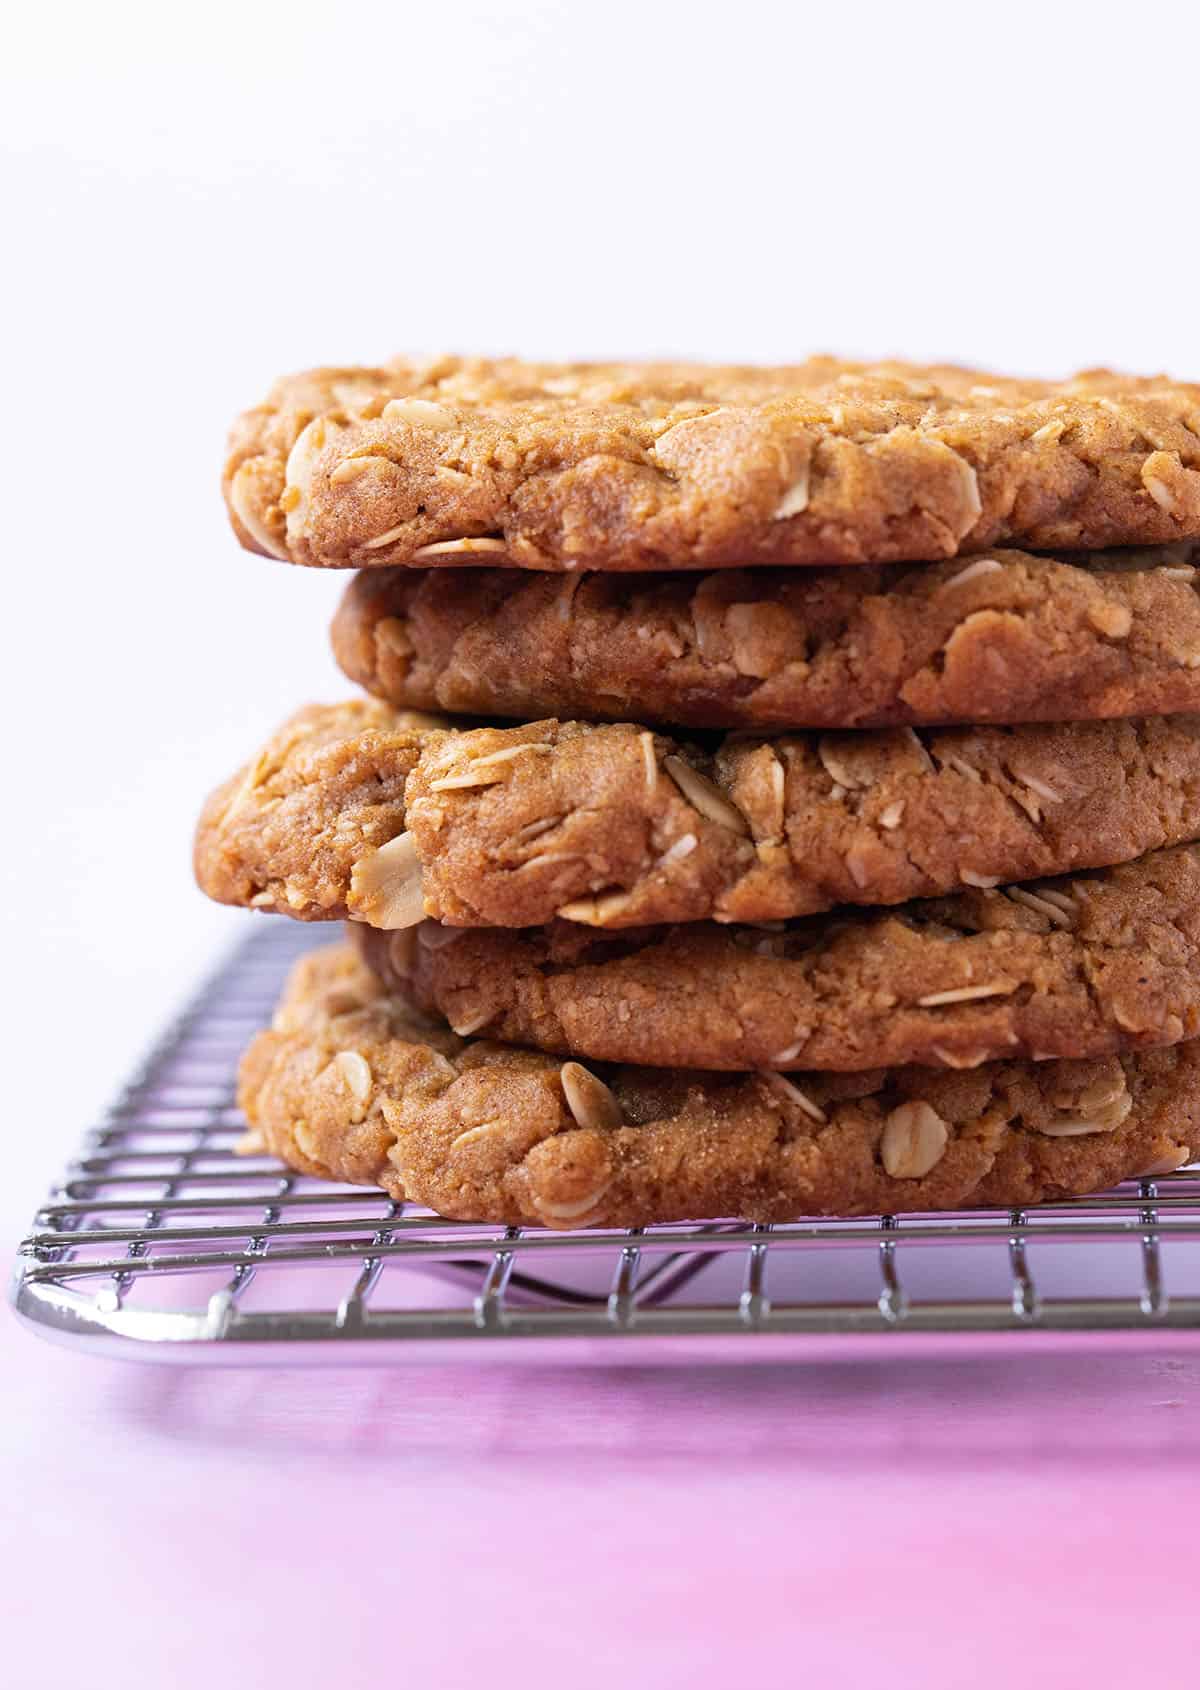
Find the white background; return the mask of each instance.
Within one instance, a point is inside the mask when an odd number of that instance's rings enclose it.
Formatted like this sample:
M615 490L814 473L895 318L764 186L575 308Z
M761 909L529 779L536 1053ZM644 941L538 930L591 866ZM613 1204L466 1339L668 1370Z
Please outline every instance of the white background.
M669 0L539 4L143 4L110 3L24 6L6 25L0 81L5 210L2 536L5 577L3 846L7 927L3 1222L14 1231L92 1112L196 973L247 919L206 905L189 881L189 833L200 798L294 705L344 690L327 655L325 625L341 582L241 554L226 530L216 484L226 422L290 367L433 350L794 359L814 350L954 358L1048 375L1097 361L1198 376L1194 8L1059 4L679 4Z

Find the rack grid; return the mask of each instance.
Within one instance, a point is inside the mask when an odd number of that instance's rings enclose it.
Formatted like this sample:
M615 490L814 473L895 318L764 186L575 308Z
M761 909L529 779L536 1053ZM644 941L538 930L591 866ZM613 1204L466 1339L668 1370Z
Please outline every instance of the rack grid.
M235 1153L244 1125L235 1104L236 1059L255 1030L269 1020L287 968L322 936L297 924L271 921L252 933L170 1027L53 1188L20 1252L12 1295L17 1313L44 1335L111 1354L170 1361L303 1363L513 1355L646 1360L648 1352L746 1359L749 1354L814 1353L816 1338L1118 1331L1163 1335L1200 1327L1200 1167L1035 1209L804 1221L766 1226L731 1221L566 1233L444 1220L375 1190L331 1185L294 1174L270 1158Z

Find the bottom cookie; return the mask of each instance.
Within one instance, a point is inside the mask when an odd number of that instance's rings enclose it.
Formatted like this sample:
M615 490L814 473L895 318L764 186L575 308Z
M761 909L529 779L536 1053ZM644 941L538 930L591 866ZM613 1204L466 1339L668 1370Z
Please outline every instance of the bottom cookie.
M289 980L272 1028L256 1036L242 1060L239 1099L251 1128L244 1148L269 1151L302 1173L383 1188L454 1219L567 1228L599 1224L625 1226L732 1216L771 1223L809 1215L1017 1206L1105 1188L1128 1176L1174 1171L1200 1146L1200 1040L1139 1054L1085 1061L1003 1062L952 1073L914 1067L853 1074L721 1074L615 1067L600 1073L541 1053L457 1036L381 985L350 948L338 945L302 959Z

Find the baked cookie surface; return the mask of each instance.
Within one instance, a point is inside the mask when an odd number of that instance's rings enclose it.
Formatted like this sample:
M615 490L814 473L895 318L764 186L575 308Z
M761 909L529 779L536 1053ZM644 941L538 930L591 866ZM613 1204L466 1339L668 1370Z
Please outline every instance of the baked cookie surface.
M708 923L608 932L557 922L542 930L463 930L432 924L388 934L351 922L347 930L378 975L466 1035L479 1034L589 1060L712 1069L861 1069L915 1063L966 1068L994 1058L1080 1058L1183 1040L1200 1035L1200 848L1185 845L1082 877L916 902L878 915L856 912L811 918L776 931Z
M358 700L300 711L204 806L194 857L200 885L217 900L313 919L353 918L384 929L412 925L424 917L467 928L539 926L556 918L611 929L666 922L781 920L848 904L882 904L1116 863L1200 836L1200 717L1000 728L730 737L702 749L633 725L541 722L515 728L448 731L374 701Z
M1038 549L1166 542L1200 533L1200 386L1091 370L1063 382L1015 380L965 369L892 363L864 365L823 358L779 368L660 364L547 364L451 359L308 371L279 381L265 403L241 415L232 432L223 483L233 526L246 547L303 564L337 567L491 561L531 569L663 569L754 564L856 563L951 557L1011 541Z
M623 1067L597 1072L535 1052L459 1038L384 989L348 948L336 946L303 959L291 977L272 1030L258 1035L242 1060L240 1100L251 1127L246 1149L267 1149L304 1174L376 1186L457 1219L566 1228L736 1216L765 1223L818 1214L864 1214L1026 1204L1101 1189L1132 1175L1165 1173L1183 1164L1200 1141L1200 1053L1195 1044L1093 1061L1005 1062L953 1074L914 1067L854 1075L720 1075Z
M445 719L402 711L373 700L355 700L335 706L308 706L294 713L243 768L210 794L202 809L194 837L193 866L200 889L219 902L280 912L305 920L336 919L360 913L349 892L355 868L403 832L405 782ZM410 908L408 920L422 919L420 902Z
M548 716L721 728L833 728L1109 718L1200 709L1200 583L1190 546L1061 560L1005 551L963 562L848 570L725 570L705 575L538 576L509 569L363 572L352 581L333 621L333 651L345 674L374 694L406 707L527 720Z

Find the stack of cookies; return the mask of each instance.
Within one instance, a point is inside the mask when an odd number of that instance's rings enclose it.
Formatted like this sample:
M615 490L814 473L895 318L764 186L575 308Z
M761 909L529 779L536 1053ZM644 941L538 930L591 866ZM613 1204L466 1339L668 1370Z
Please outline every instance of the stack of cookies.
M1063 384L1010 380L959 369L814 361L790 368L543 364L451 360L315 371L286 381L235 426L224 488L234 528L245 547L301 565L356 569L333 626L337 659L369 696L302 710L208 801L198 828L196 874L211 897L308 921L346 921L344 941L305 957L241 1069L251 1140L305 1173L377 1185L455 1218L556 1226L1022 1205L1179 1168L1200 1140L1200 962L1200 716L1200 599L1191 541L1200 534L1200 388L1091 371Z

